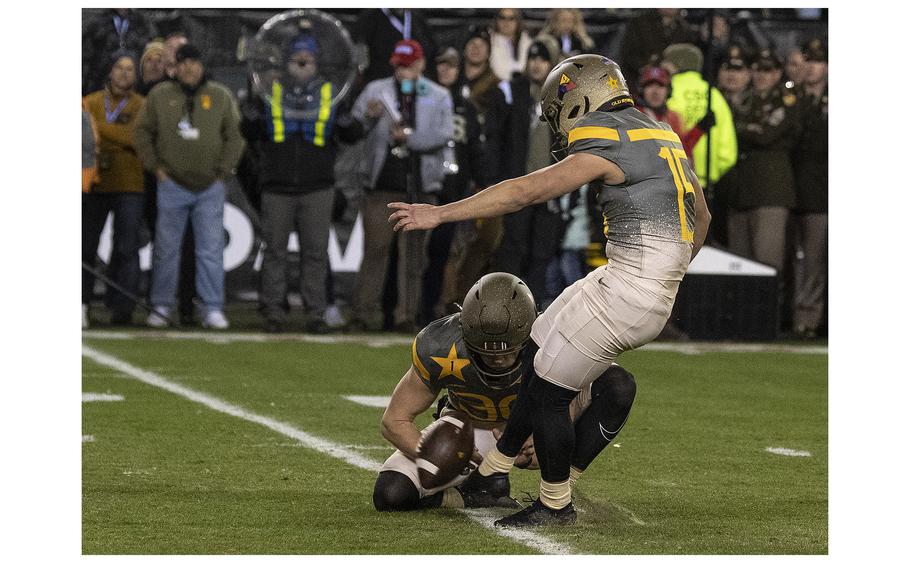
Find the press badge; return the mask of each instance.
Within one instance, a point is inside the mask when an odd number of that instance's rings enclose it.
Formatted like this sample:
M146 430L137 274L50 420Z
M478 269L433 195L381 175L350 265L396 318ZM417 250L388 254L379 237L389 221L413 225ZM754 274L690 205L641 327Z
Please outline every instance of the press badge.
M183 117L177 125L178 129L178 134L185 140L193 141L198 139L200 134L199 129L192 126L187 117Z

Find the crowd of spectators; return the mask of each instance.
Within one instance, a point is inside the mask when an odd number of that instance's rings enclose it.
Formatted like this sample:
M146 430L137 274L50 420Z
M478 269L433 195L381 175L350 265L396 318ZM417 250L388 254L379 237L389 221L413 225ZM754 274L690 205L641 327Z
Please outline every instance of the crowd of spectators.
M99 234L109 213L113 214L113 243L105 302L113 324L133 323L136 298L143 295L138 251L145 240L154 242L147 325L167 327L178 310L184 324L199 316L204 327L226 329L222 220L227 186L241 161L255 156L252 181L264 245L258 293L264 328L272 333L288 329L288 238L295 230L299 238L300 294L308 333L327 333L341 328L329 315L328 238L339 200L360 212L364 230L364 258L347 302L347 329L413 331L451 310L477 278L491 270L509 271L525 279L541 307L602 259L596 249L603 238L599 213L586 187L566 197L507 216L397 235L388 229L386 203L393 201L451 202L501 180L522 175L553 163L553 135L539 119L539 89L550 70L565 57L584 52L600 52L620 63L640 109L676 130L703 185L715 220L708 243L774 267L780 276L782 330L810 338L823 331L827 286L827 55L824 38L808 37L780 49L737 23L735 15L720 11L694 26L680 9L643 10L627 21L618 50L601 49L588 33L581 10L553 9L535 32L519 8L501 8L488 23L467 27L461 39L441 41L418 9L364 9L349 30L369 56L352 96L332 107L332 85L319 75L319 43L304 31L287 46L288 76L312 107L303 119L281 107L283 85L275 81L270 101L236 93L210 78L205 65L210 40L194 25L160 30L141 10L111 9L94 16L83 28L83 328L90 325ZM393 290L393 309L384 302L385 289Z

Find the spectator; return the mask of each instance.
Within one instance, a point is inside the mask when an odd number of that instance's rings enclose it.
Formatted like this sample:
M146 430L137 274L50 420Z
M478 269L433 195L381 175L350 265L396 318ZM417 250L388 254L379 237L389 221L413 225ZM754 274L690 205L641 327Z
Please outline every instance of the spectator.
M157 209L151 299L157 310L167 316L175 302L180 247L188 217L193 219L196 260L196 286L203 304L203 327L225 330L229 324L224 314L223 215L225 196L224 179L232 173L242 154L244 143L239 130L239 114L233 95L226 87L206 78L201 52L191 44L184 44L176 53L175 81L163 82L151 91L141 113L134 137L137 151L146 169L154 171L158 180ZM165 327L168 321L153 313L146 322L153 327Z
M464 74L470 98L477 110L486 152L481 188L506 179L506 155L503 150L511 151L511 141L507 141L505 131L509 114L505 93L500 87L500 81L493 72L489 60L491 48L489 33L484 28L471 28L464 49ZM503 232L502 217L494 217L467 222L473 229L473 233L458 259L457 280L455 287L451 290L454 295L448 298L449 302L459 302L476 280L488 271L491 260L501 241Z
M728 224L729 243L731 251L775 268L779 274L783 271L786 252L786 231L789 212L796 204L793 172L789 154L793 148L799 133L796 95L782 85L782 66L780 60L768 49L761 52L752 66L752 87L736 117L736 132L740 147L740 159L736 166L736 187L731 191Z
M532 40L524 28L521 11L515 8L500 8L494 20L491 35L491 47L490 64L493 71L499 79L509 81L514 73L522 73L526 66L527 52Z
M719 90L711 87L711 115L707 115L708 105L708 84L701 74L703 58L700 50L693 44L672 44L664 50L662 65L671 75L672 94L668 102L668 108L679 114L682 119L684 130L699 129L694 133L687 134L687 152L701 184L706 187L715 183L736 163L737 151L736 133L730 109ZM711 137L710 176L707 168L707 136L700 135L709 129ZM706 191L706 196L711 202L710 192Z
M85 109L85 105L83 103L82 114L82 193L85 194L89 193L93 185L99 181L98 174L97 161L98 147L97 149L98 140L97 127L89 111Z
M594 42L587 33L582 14L578 8L555 8L550 11L541 33L554 37L558 41L563 58L593 50Z
M799 48L794 48L788 53L785 64L785 78L791 88L802 84L807 62L803 50Z
M140 10L121 8L106 9L88 21L83 31L82 52L83 95L103 89L106 80L110 55L116 51L122 50L140 54L146 43L156 35L155 27Z
M425 53L436 54L435 41L431 30L420 10L414 10L407 8L382 8L380 9L364 9L359 15L351 31L355 42L366 46L368 57L368 65L363 74L363 80L365 84L378 79L391 77L394 69L387 58L399 40L412 39L420 43ZM428 70L431 78L436 70Z
M730 107L734 117L745 113L743 109L751 80L750 68L743 49L737 45L733 45L727 51L721 61L718 73L718 87ZM712 199L712 225L709 230L709 240L724 247L729 245L727 230L727 216L730 205L729 200L735 192L738 185L738 169L734 166L719 180L714 188Z
M328 240L333 207L336 135L347 135L350 141L356 133L349 116L339 119L338 109L332 106L333 85L319 73L320 48L313 35L304 33L292 41L287 48L286 74L272 83L270 101L255 100L245 106L241 128L245 138L256 146L260 162L258 185L261 193L261 222L265 248L260 276L260 309L265 319L265 329L269 332L280 332L286 323L287 297L288 240L292 231L297 230L300 246L300 289L305 317L305 329L312 333L326 333L330 330L324 316L327 308L326 281L328 274Z
M92 185L98 181L97 168L97 142L98 138L94 121L83 105L82 114L82 194L83 210L85 206L85 202L88 198L88 193L91 189ZM89 319L89 307L83 296L82 311L82 329L88 328L90 324ZM83 277L85 273L83 268Z
M626 77L636 77L644 66L648 65L653 59L659 60L668 45L680 43L693 43L696 39L696 33L686 22L681 15L681 10L674 8L648 9L631 19L626 25L619 57L623 72Z
M527 56L526 72L512 81L507 139L510 150L503 155L515 159L504 160L506 164L515 163L505 171L505 177L514 178L547 167L555 162L551 152L554 141L552 132L548 125L539 119L538 103L542 86L552 68L559 63L560 50L556 40L541 34L530 47ZM547 269L551 261L559 255L565 224L559 200L555 199L548 202L530 206L505 216L503 220L503 237L493 263L494 270L511 273L520 277L528 286L535 298L544 303L548 297L546 286Z
M155 40L150 42L146 45L141 57L139 66L140 76L138 91L141 95L146 96L154 86L168 78L165 71L165 54L166 48L163 41Z
M454 47L447 47L436 59L437 76L441 85L448 89L453 101L454 143L454 160L444 179L442 192L438 195L440 204L450 203L469 195L473 185L483 186L484 173L485 145L475 107L460 87L464 85L460 72L461 56ZM430 233L428 248L428 260L423 280L423 323L427 323L444 315L444 307L437 305L442 295L443 284L455 280L455 263L449 263L450 255L457 224L447 224Z
M750 70L743 51L739 46L734 45L729 48L720 62L717 85L732 110L742 105L751 80Z
M406 199L418 202L435 203L443 185L446 143L454 136L451 97L446 89L422 76L425 60L422 46L414 40L402 40L396 44L389 61L395 70L392 76L369 83L355 102L351 113L366 129L365 155L360 172L365 190L362 212L364 227L364 258L356 281L352 309L352 325L353 329L378 330L382 328L381 299L394 232L387 230L388 202ZM425 259L426 232L398 236L398 297L393 324L399 331L415 331Z
M700 27L699 46L706 58L704 75L716 79L719 68L722 61L731 47L738 46L751 52L755 51L756 42L753 30L748 26L746 21L738 19L731 10L721 9L712 9ZM713 19L713 35L709 42L709 24ZM710 60L707 59L710 53Z
M656 120L669 124L674 132L678 134L686 147L684 138L687 133L683 128L682 121L677 113L667 108L667 102L670 92L670 86L671 82L669 73L664 69L658 66L649 66L642 69L638 79L638 85L640 94L636 108Z
M196 291L195 282L196 276L195 245L192 224L192 218L188 217L181 246L178 282L178 307L180 323L184 325L195 325L195 305ZM163 42L162 63L164 75L159 82L173 79L176 67L176 51L188 41L185 33L180 31L170 32ZM154 172L145 171L146 185L146 221L151 233L152 240L154 240L154 232L157 222L157 187L158 183ZM178 20L182 18L175 12L174 17ZM147 87L149 92L154 85Z
M828 170L828 121L827 50L820 39L813 39L804 46L805 66L804 80L798 90L801 110L802 132L793 155L796 186L796 206L795 211L796 245L802 252L802 258L797 265L794 325L796 333L803 338L812 338L817 335L821 324L825 305L827 288Z
M236 18L221 19L216 32L210 22L205 21L204 17L200 17L199 10L183 9L157 10L155 22L160 36L166 38L172 38L170 44L173 49L170 54L170 61L173 66L175 52L181 45L190 42L206 55L206 61L209 67L236 64L236 49L221 49L216 34L230 34L234 32L227 23Z
M141 272L138 254L143 213L143 178L142 167L136 155L132 140L138 114L144 99L134 91L137 74L135 55L119 49L112 57L106 88L85 96L84 106L98 128L98 181L84 197L82 202L83 236L82 262L94 265L99 238L109 213L113 212L113 245L108 270L110 278L127 291L138 295ZM112 287L108 287L104 302L111 312L111 323L115 325L130 324L135 302ZM95 278L91 272L83 270L82 291L83 314L87 314L92 297Z
M592 243L590 236L590 220L588 204L589 185L585 184L577 191L564 195L560 198L562 210L568 212L568 217L559 255L548 265L546 278L547 300L540 303L543 309L566 288L583 277L587 274L587 252ZM602 251L603 247L599 245L598 250ZM602 229L597 231L602 235Z

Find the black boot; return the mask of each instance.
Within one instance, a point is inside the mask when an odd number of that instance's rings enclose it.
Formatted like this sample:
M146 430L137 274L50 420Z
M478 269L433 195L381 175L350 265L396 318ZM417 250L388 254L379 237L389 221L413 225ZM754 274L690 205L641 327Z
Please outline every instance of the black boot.
M507 473L495 473L488 476L482 476L475 470L457 489L463 498L465 508L478 508L495 507L516 508L520 506L516 500L510 497L510 483Z
M570 503L561 509L557 510L552 509L542 504L539 499L528 507L516 513L495 521L494 526L506 528L533 527L551 525L569 525L574 524L576 517L576 513L572 504Z

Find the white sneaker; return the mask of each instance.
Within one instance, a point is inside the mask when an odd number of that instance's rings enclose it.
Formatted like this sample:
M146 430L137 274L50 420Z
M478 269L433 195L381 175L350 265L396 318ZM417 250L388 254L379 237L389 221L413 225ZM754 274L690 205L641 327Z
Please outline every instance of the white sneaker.
M324 319L327 325L332 328L336 328L343 327L346 323L346 322L339 307L335 304L330 304L326 309L324 315Z
M214 310L207 313L202 323L203 327L209 329L221 330L228 329L229 323L222 311L218 310Z
M157 313L151 311L145 323L150 327L155 328L166 328L169 324L168 320ZM165 316L170 316L170 308L163 306L156 306L154 309Z
M89 327L88 305L82 303L82 329L86 329Z

